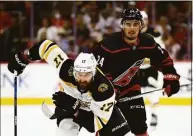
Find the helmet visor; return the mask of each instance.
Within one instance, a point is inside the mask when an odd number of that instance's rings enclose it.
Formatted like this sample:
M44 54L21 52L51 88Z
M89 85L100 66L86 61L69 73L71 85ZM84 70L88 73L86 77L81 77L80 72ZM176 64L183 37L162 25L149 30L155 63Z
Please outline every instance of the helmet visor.
M122 28L126 28L137 27L139 26L140 27L141 25L141 21L137 20L125 20L124 22L123 20L122 27Z
M87 79L91 79L93 75L93 73L91 72L80 72L75 70L74 73L74 74L77 80L78 79L83 79L81 78Z

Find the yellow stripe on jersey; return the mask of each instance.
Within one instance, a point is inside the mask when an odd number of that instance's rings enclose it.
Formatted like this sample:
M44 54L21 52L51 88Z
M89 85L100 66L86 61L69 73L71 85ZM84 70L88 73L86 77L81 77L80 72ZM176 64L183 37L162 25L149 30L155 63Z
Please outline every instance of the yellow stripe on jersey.
M78 87L72 84L72 83L61 80L62 82L68 86L73 88L77 88Z
M59 91L64 92L64 89L60 83L59 84Z
M42 44L44 45L40 45L43 46L40 54L40 57L43 58L45 51L50 44L53 43L52 41L48 40L46 40L44 44L44 41Z
M96 68L101 74L105 76L105 75L97 66Z
M107 124L108 121L106 119L102 118L100 118L104 124Z
M50 53L51 52L56 48L60 48L56 45L51 46L47 51L46 51L44 55L44 59L47 61L47 59Z
M98 118L97 116L96 119L98 130L97 131L101 129L102 128L102 124L101 124L99 119Z

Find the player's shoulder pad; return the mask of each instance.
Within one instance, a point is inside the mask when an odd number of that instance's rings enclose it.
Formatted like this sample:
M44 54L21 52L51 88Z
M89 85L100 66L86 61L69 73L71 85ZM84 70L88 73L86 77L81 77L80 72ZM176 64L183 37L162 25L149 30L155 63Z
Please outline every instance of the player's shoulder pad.
M94 78L92 90L92 96L95 101L103 101L111 97L112 95L113 97L114 92L114 88L112 84L111 83L100 70L101 69L97 69L97 72Z
M105 48L107 50L113 51L119 49L122 42L122 33L120 32L116 32L114 33L113 33L104 38L99 44L103 47L101 48Z
M155 42L154 38L151 34L147 33L143 33L139 34L139 41L140 43L139 44L140 46L149 47L155 46Z
M149 34L153 36L153 37L157 37L161 36L160 32L156 30L158 29L151 27L147 28L150 29L146 32Z
M73 74L73 68L74 60L70 59L68 59L65 61L64 62L61 67L59 74L60 79L61 79L66 82L72 83L73 85L77 85L76 84Z

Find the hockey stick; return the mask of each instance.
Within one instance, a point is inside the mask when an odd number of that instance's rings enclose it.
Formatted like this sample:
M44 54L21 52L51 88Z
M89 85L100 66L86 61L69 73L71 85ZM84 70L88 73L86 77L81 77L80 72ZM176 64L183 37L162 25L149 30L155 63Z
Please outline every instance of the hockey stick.
M190 81L191 83L192 81L192 79L184 76L180 76L183 78Z
M17 136L17 73L18 72L14 71L14 136Z
M136 99L140 98L147 94L155 92L162 90L164 89L162 88L154 90L148 92L142 93L138 95L130 97L125 97L118 100L120 102L124 102ZM191 84L190 82L190 84L186 84L180 85L180 87L187 86Z
M44 115L50 119L56 119L56 117L54 113L52 112L48 106L45 101L42 103L41 109L44 114Z

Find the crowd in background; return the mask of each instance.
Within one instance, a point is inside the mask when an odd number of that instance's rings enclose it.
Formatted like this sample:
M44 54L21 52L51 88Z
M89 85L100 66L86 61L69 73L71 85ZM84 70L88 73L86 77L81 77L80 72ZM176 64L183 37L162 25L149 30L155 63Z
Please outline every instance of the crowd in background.
M57 43L68 56L73 58L76 57L79 52L90 52L94 46L97 46L99 41L109 34L113 32L121 31L120 20L121 22L121 13L124 8L135 7L141 10L146 11L149 17L149 22L152 27L161 34L166 49L174 60L191 60L192 38L191 32L192 30L192 5L191 1L181 2L171 2L167 1L163 2L159 1L159 2L125 1L123 2L119 1L109 2L102 1L98 2L90 1L83 2L81 1L77 2L63 1L58 2L44 1L40 2L36 1L32 2L22 1L13 1L11 2L7 1L5 2L0 2L0 61L8 61L11 54L20 50L24 50L32 46L36 43L45 39L49 39Z

